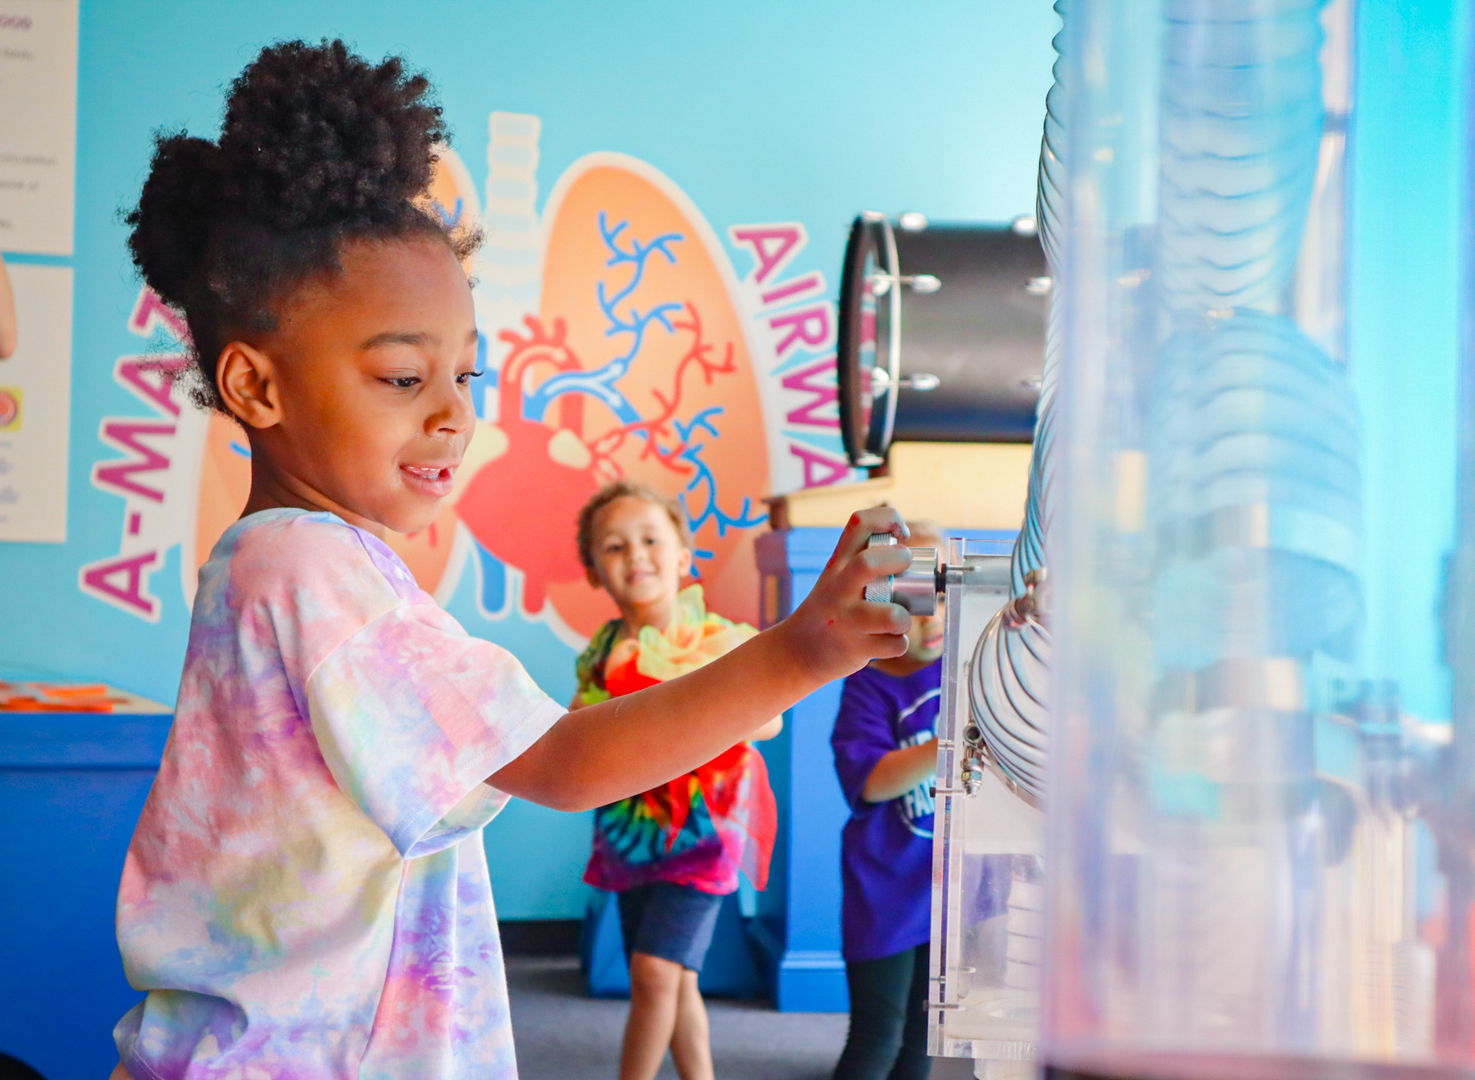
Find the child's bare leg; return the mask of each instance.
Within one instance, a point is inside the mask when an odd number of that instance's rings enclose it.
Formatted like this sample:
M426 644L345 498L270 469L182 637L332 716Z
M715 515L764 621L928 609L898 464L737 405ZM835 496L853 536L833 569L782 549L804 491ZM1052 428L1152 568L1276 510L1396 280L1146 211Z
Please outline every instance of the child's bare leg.
M708 1017L698 986L698 973L683 968L680 978L680 986L674 1033L671 1042L672 1057L681 1080L713 1080L714 1074L710 1045Z
M683 968L679 964L646 953L634 952L630 957L631 1005L622 1045L619 1080L653 1080L675 1032Z

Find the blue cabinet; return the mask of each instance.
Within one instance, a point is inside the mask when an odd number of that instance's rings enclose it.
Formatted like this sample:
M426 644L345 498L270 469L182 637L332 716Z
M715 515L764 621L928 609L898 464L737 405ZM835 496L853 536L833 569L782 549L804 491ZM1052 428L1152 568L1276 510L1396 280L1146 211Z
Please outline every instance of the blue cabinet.
M110 1034L115 1024L141 997L125 980L115 937L114 914L121 870L132 832L154 777L172 719L171 715L0 713L0 929L0 1050L26 1061L50 1080L93 1080L108 1076L118 1059Z
M835 775L829 740L839 703L840 683L832 683L809 695L789 710L782 735L759 746L766 758L778 807L779 830L768 889L757 897L757 916L749 926L759 950L770 999L780 1011L848 1011L848 1001L840 933L840 833L849 813ZM757 538L762 620L766 627L786 616L809 594L833 551L842 530L831 528L799 528L770 532Z

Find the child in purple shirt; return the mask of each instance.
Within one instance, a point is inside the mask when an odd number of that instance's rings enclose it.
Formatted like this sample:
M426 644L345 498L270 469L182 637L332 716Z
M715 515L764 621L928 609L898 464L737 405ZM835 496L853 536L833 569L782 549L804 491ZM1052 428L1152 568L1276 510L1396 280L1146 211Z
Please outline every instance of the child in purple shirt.
M835 1080L924 1080L928 1073L926 1013L934 798L931 791L936 765L935 727L939 706L944 625L941 605L935 615L913 618L905 655L874 662L846 679L831 742L839 781L852 812L842 834L842 936L851 1006L850 1033L834 1074ZM942 546L935 529L912 523L912 546Z

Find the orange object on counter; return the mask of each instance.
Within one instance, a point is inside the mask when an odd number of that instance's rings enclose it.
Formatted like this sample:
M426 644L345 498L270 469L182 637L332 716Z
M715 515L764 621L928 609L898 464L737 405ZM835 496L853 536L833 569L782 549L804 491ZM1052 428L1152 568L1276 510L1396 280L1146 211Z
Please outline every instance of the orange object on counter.
M167 713L167 707L103 683L71 683L24 681L9 682L0 679L0 713Z

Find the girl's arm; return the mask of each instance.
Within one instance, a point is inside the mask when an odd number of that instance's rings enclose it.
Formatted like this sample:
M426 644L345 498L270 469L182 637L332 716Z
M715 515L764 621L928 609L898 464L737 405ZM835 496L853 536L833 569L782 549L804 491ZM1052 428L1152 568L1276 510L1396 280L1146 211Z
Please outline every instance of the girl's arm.
M18 343L17 323L12 292L2 255L0 257L0 360L6 359L14 353Z
M884 802L904 794L935 774L937 759L936 737L924 743L891 751L878 762L867 780L860 796L868 803Z
M870 534L889 532L903 540L907 529L894 509L883 507L853 514L830 561L808 597L789 618L701 668L677 679L567 713L525 752L487 780L501 791L561 810L586 810L647 790L694 769L748 737L818 687L854 672L874 657L902 655L911 619L900 605L867 602L862 595L868 581L905 571L911 554L902 544L867 547Z

